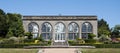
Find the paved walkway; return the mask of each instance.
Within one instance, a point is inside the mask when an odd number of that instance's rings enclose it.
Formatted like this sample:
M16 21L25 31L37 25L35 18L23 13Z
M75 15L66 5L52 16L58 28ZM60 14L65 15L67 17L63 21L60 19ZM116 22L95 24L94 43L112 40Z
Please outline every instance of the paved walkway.
M44 48L46 49L41 49L37 52L40 53L78 53L76 51L78 50L75 48Z

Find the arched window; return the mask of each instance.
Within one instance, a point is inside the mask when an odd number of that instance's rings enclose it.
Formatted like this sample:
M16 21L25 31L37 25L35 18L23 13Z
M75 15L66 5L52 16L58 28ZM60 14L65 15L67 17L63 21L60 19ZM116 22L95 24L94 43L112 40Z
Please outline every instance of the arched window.
M68 33L69 31L68 36L69 40L75 40L78 36L79 38L79 28L78 24L74 23L70 23L68 26Z
M86 22L82 24L82 38L84 39L88 39L88 34L92 33L92 25L90 23Z
M57 23L55 26L55 40L58 41L64 41L65 39L65 25L62 23Z
M45 23L42 24L42 29L41 27L42 33L42 38L45 40L50 40L52 35L52 27L50 23L45 22Z
M39 31L38 33L39 28L37 23L33 22L29 24L28 27L28 31L32 33L33 34L33 38L37 38L38 36Z

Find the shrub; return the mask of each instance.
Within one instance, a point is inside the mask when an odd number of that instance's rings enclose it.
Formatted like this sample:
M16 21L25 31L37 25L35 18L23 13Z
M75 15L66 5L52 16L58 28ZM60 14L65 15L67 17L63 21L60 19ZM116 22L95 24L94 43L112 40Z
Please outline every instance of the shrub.
M0 48L23 48L25 46L47 46L49 44L0 44Z
M42 37L42 35L39 35L41 36L37 38L38 40L44 42L45 41Z
M86 42L82 39L78 39L77 38L76 43L80 44L84 44Z
M99 41L104 42L111 42L112 41L110 37L103 35L99 37Z
M11 37L8 39L2 39L0 42L0 44L10 44L19 43L19 39L16 37Z
M31 32L27 32L23 35L28 36L28 39L32 39L32 35L33 36Z
M34 39L24 39L24 43L29 43L34 42Z
M96 35L92 33L88 34L88 39L94 39L92 38L96 37Z
M39 40L35 40L34 43L37 43L35 44L39 43Z
M120 48L120 44L70 44L73 46L95 46L97 48Z
M48 41L48 44L51 45L51 41Z
M68 40L68 43L71 44L75 44L75 41L73 40Z
M7 40L12 41L14 42L12 43L19 43L19 39L16 37L11 37Z
M94 39L87 39L86 38L85 43L96 43L96 40Z

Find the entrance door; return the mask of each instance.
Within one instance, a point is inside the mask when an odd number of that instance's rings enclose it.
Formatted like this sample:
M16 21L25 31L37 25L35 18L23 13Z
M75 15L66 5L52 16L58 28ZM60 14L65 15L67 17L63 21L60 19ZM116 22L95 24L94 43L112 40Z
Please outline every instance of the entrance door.
M55 42L65 42L65 37L64 33L57 33L59 34L55 34Z
M62 23L57 23L55 26L55 37L54 35L55 39L54 41L57 42L64 42L65 40L65 25Z

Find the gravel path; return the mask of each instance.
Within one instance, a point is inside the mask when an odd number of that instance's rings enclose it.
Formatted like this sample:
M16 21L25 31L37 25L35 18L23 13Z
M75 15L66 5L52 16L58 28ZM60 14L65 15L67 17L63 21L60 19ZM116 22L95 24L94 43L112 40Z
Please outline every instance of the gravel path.
M44 48L46 49L41 49L37 52L40 53L77 53L77 49L75 48Z

